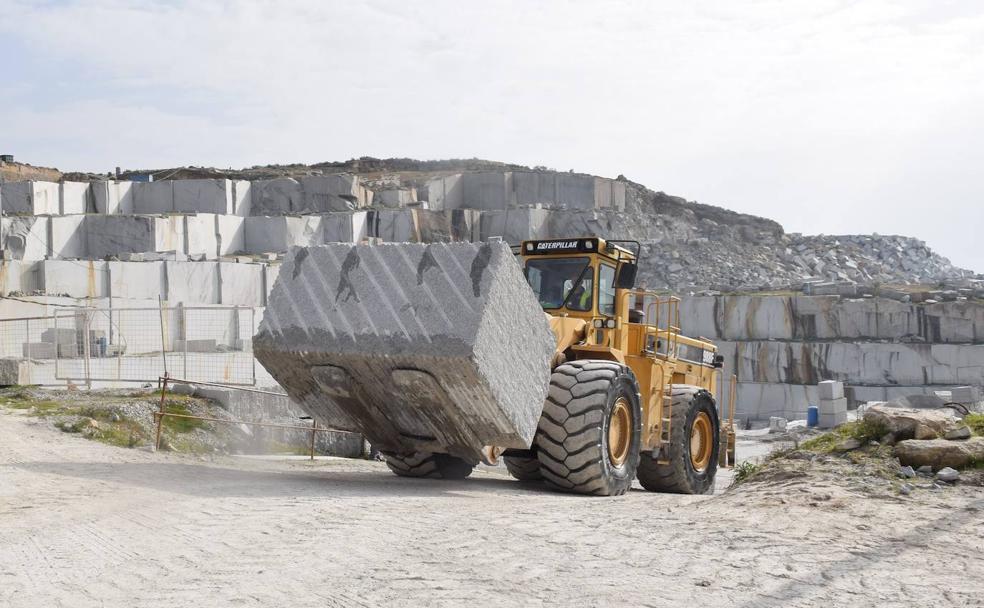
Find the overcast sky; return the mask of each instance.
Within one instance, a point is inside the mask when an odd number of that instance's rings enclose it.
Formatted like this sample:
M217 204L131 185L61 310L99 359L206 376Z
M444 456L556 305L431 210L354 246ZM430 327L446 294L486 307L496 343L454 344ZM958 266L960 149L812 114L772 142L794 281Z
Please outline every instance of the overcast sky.
M788 230L810 233L893 233L917 236L961 266L984 272L984 89L984 2L931 0L906 2L811 0L691 2L382 1L238 2L27 2L0 0L0 152L15 154L19 160L69 170L109 171L117 165L134 168L192 165L235 167L272 163L341 160L359 156L435 158L476 157L614 176L621 173L656 190L779 220Z

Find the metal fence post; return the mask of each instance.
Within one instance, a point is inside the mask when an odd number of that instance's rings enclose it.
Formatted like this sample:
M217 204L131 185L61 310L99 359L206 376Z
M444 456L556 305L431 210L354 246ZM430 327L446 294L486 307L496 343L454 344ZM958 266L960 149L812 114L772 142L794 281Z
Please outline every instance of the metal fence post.
M87 388L92 389L91 358L91 347L90 343L91 329L91 322L94 315L94 309L86 308L83 313L84 317L82 338L83 342L83 367Z
M181 321L182 333L184 338L183 345L183 378L188 380L188 348L189 336L187 320L187 309L183 306L180 307L181 315Z
M251 307L250 312L250 350L249 348L251 367L251 385L256 387L256 360L254 355L253 357L253 350L252 337L255 333L257 329L255 325L255 315L256 309Z

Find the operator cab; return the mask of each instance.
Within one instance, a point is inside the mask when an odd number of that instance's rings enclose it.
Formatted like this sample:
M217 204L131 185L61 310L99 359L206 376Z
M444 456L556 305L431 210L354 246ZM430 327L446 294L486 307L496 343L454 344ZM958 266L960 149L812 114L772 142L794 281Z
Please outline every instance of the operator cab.
M552 314L567 314L580 317L616 316L616 288L634 288L639 246L635 241L608 241L598 238L577 238L533 241L523 241L520 246L525 275L543 309ZM615 243L633 244L637 247L635 252Z

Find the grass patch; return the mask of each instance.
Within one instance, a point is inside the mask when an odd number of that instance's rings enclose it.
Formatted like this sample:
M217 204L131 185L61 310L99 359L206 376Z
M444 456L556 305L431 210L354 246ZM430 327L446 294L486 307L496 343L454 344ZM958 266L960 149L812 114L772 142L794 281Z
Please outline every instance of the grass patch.
M802 450L821 454L833 452L836 446L846 439L856 439L864 445L873 440L877 441L887 434L888 429L882 425L863 420L844 424L827 433L803 442L800 446Z
M121 419L116 422L110 422L100 421L93 418L83 416L74 420L64 420L56 422L54 426L67 433L79 433L89 438L112 446L132 448L148 440L147 434L137 422L127 419Z
M761 470L762 466L756 463L749 461L745 461L738 464L734 467L734 474L733 479L729 487L731 488L735 487L748 480Z
M177 434L186 433L199 429L207 429L208 427L205 421L197 419L165 416L163 426L167 430ZM174 414L185 415L194 415L185 403L175 402L168 398L165 402L165 412Z
M984 436L984 414L978 414L970 414L964 417L964 422L971 430L974 435Z

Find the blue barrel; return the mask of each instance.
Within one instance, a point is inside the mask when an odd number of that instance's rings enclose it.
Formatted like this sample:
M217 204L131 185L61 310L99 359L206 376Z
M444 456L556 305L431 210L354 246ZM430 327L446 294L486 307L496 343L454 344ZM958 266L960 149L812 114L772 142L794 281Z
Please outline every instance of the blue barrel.
M814 405L809 405L807 412L807 427L817 427L819 420L819 410L818 406Z

